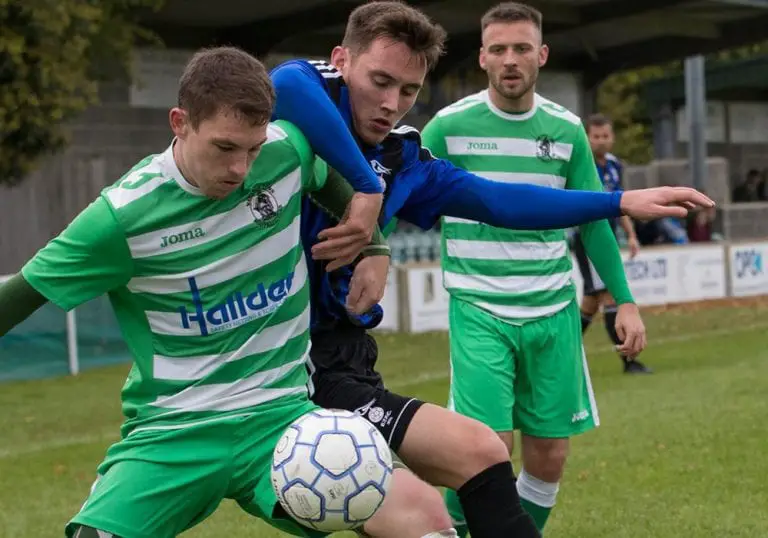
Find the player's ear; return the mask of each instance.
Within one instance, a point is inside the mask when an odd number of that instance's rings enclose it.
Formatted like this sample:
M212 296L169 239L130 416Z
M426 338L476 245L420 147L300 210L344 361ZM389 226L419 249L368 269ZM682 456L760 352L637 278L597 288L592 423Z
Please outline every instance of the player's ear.
M479 48L479 59L478 57L480 69L486 70L486 56L484 47Z
M539 54L539 67L543 67L546 63L548 59L549 51L549 47L545 44L543 44L540 49Z
M188 115L186 111L178 107L173 107L169 113L169 121L172 131L176 137L182 139L186 137L190 127L188 119Z
M331 56L331 63L344 74L344 69L348 66L350 59L349 50L345 47L340 46L336 46L332 51Z

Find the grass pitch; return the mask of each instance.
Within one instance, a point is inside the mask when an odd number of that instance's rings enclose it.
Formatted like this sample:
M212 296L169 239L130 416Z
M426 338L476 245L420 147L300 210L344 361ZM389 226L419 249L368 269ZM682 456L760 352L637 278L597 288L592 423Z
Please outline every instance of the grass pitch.
M587 336L587 350L602 423L601 428L575 439L558 501L546 531L547 537L590 538L726 538L768 536L768 426L768 299L692 306L644 313L650 344L642 359L657 371L652 376L624 376L598 319ZM77 377L0 385L0 476L5 487L0 488L0 536L62 537L64 523L78 510L88 492L96 467L110 443L116 440L120 421L119 393L128 367L118 366L89 371ZM381 368L392 389L444 405L447 397L447 335L437 333L422 335L379 335ZM191 538L248 537L271 538L281 535L241 512L235 504L226 500L215 515L185 535Z

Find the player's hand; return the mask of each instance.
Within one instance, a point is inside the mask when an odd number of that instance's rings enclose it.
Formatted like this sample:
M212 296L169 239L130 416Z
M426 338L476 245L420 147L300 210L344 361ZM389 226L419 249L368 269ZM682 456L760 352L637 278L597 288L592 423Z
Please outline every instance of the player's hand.
M368 235L368 241L370 242L382 208L383 200L383 194L373 194L355 193L348 207L348 222L365 230Z
M636 304L628 303L618 306L615 326L617 335L623 343L616 348L619 353L633 359L645 349L646 345L646 332L645 327Z
M637 256L640 250L640 244L636 236L635 236L628 238L629 259L632 259Z
M390 257L385 255L365 257L357 263L351 279L346 305L347 309L354 314L360 315L370 310L373 306L381 301L384 295L390 264Z
M312 255L315 260L332 260L326 268L329 272L351 263L358 257L363 248L370 243L380 211L383 197L381 194L368 194L356 193L353 197L341 222L337 226L323 230L318 235L320 242L313 246Z
M715 206L715 202L697 190L686 187L659 187L654 188L626 191L622 194L620 205L623 214L641 220L651 220L668 217L682 218L686 217L689 211L698 207L711 208Z

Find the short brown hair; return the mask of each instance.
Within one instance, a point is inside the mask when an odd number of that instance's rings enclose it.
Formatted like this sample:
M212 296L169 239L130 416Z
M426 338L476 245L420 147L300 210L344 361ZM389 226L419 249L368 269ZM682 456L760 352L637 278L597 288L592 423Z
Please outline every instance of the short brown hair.
M588 116L585 123L587 132L589 132L589 129L593 127L602 127L608 125L612 126L612 122L609 117L601 113L595 113Z
M188 112L190 122L195 129L203 121L209 119L222 110L232 111L253 125L266 124L271 117L275 100L275 92L267 71L263 64L253 56L242 50L234 47L214 47L200 50L194 54L186 66L180 80L178 95L178 106Z
M357 53L365 52L377 38L385 38L404 43L413 51L423 57L429 70L433 69L444 50L446 32L441 26L433 22L422 12L400 1L374 1L360 6L353 10L348 19L342 45Z
M525 4L514 2L505 2L495 6L486 12L481 20L481 31L484 31L490 24L497 23L532 22L541 32L543 19L541 12L534 8Z

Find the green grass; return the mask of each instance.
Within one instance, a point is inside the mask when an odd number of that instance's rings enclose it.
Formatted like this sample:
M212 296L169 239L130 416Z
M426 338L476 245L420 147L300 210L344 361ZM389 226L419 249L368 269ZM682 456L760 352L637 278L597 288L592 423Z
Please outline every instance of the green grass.
M586 340L602 425L599 429L574 440L557 507L547 528L547 536L603 538L755 537L765 535L768 528L768 458L764 456L768 438L766 419L768 415L768 305L756 304L645 314L651 344L643 358L658 372L654 376L632 377L620 374L619 362L611 352L601 323L595 323ZM128 368L121 366L90 371L77 377L0 385L0 432L0 476L5 487L0 488L0 536L62 537L63 526L84 500L104 451L116 439L120 422L119 391ZM416 336L380 335L381 368L393 389L443 404L447 393L447 338L443 333ZM240 512L232 502L225 502L214 516L185 535L191 538L236 537L274 537L280 534Z

